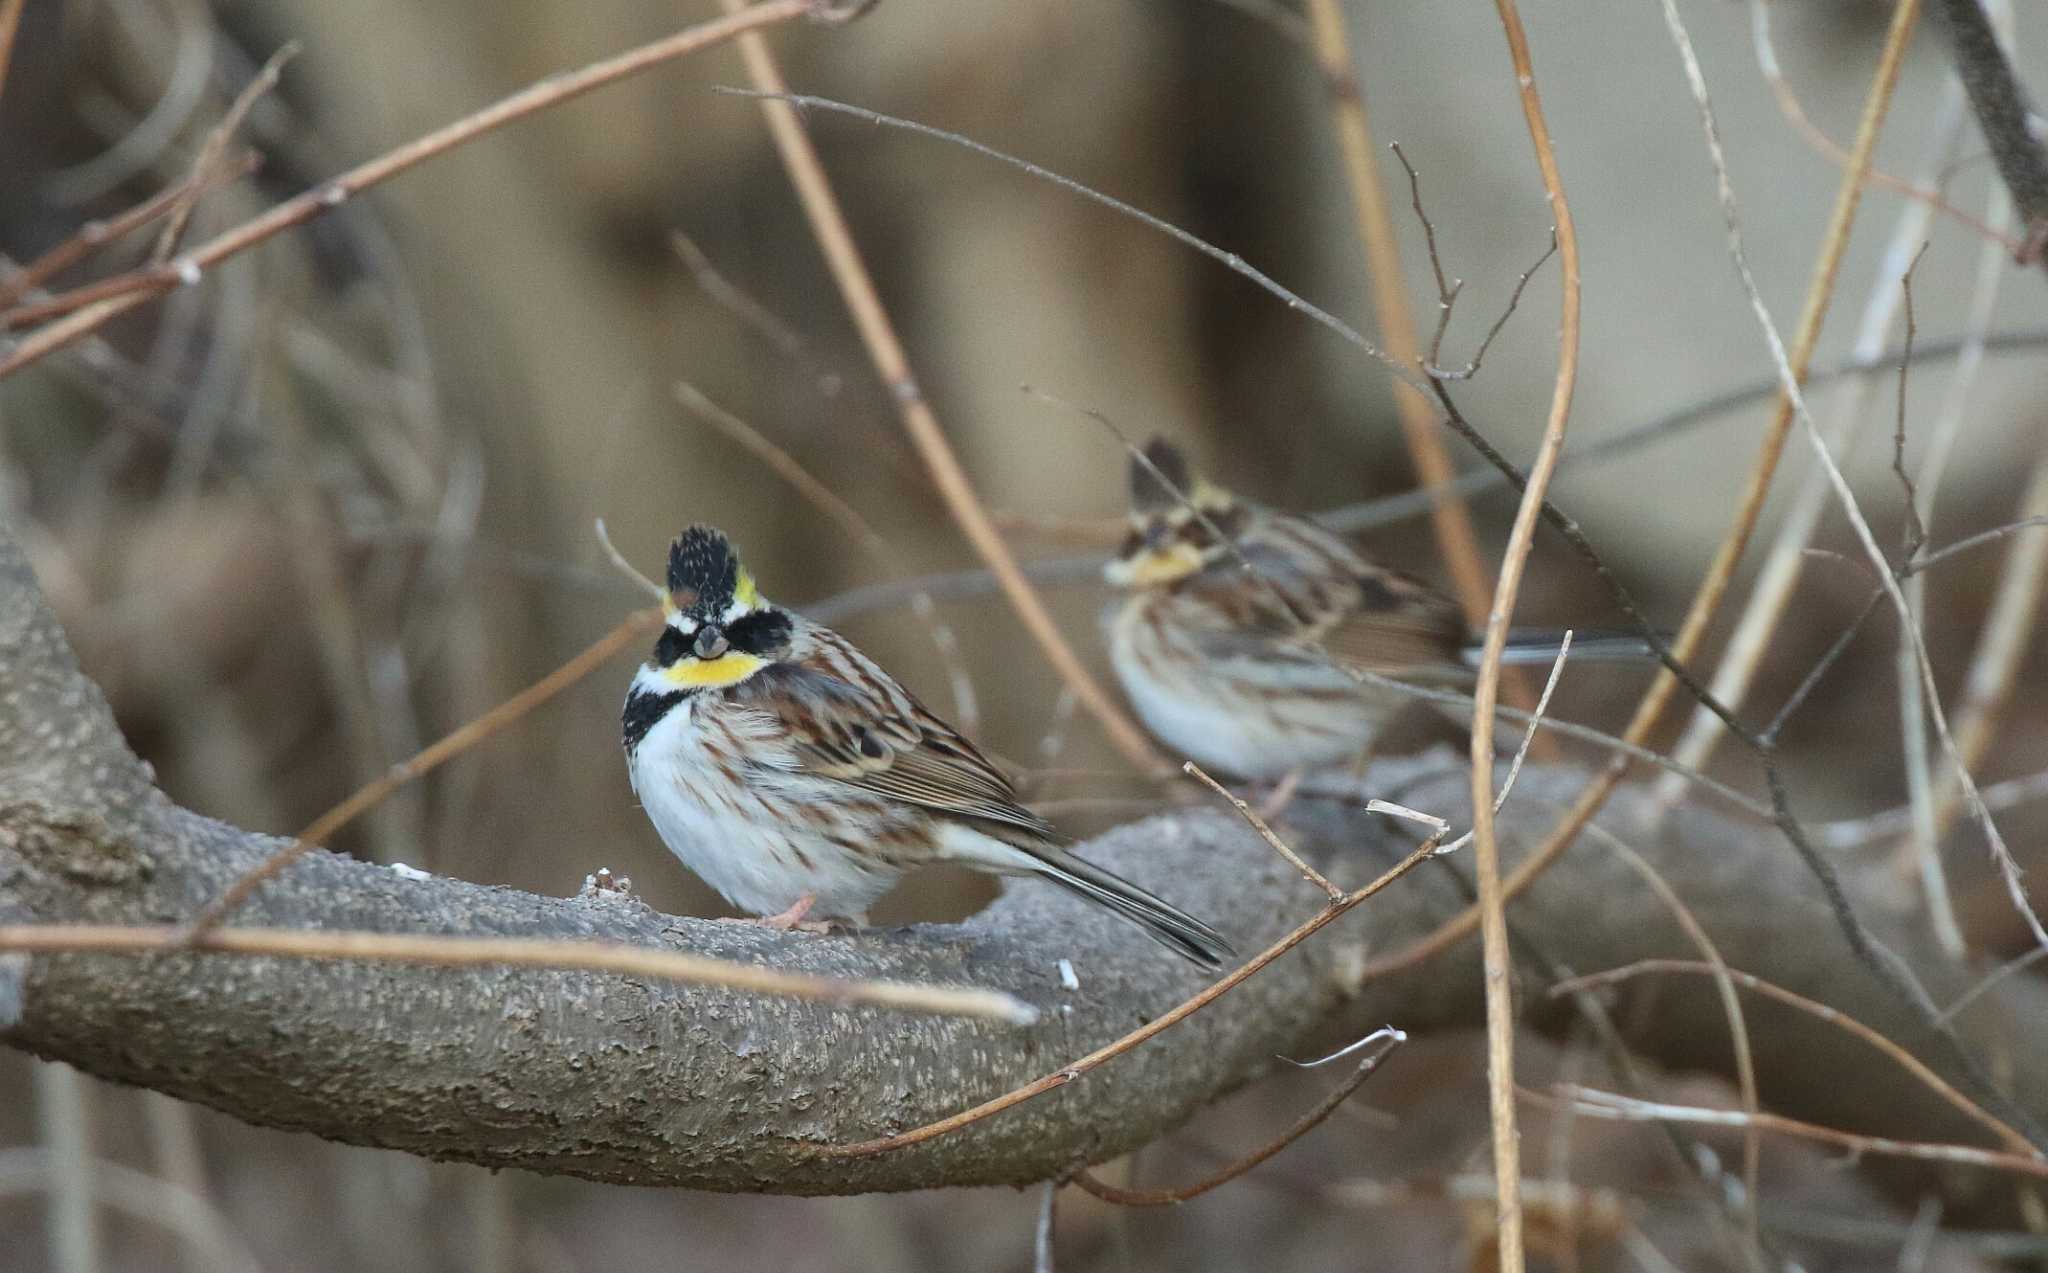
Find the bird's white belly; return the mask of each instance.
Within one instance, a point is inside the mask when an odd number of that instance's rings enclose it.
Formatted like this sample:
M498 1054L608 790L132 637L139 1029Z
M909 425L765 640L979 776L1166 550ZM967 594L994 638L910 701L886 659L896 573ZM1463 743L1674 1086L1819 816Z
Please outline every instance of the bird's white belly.
M729 784L689 719L693 705L686 701L654 725L633 752L628 771L643 808L672 853L736 907L759 916L785 911L806 895L814 896L813 917L862 919L868 907L900 877L902 871L868 854L857 854L807 824L828 799L817 781L794 774L753 774L757 780L745 785Z
M1130 700L1148 729L1172 750L1208 768L1248 778L1279 778L1291 771L1348 763L1366 750L1376 733L1382 716L1356 687L1320 685L1318 695L1297 694L1232 665L1240 661L1212 661L1161 647L1149 626L1135 620L1116 621L1111 634L1111 660Z

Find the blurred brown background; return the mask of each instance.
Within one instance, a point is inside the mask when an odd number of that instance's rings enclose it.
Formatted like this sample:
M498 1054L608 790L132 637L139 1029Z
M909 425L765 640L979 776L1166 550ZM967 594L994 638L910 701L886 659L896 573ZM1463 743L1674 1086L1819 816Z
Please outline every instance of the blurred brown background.
M975 564L903 440L750 103L710 89L744 81L734 52L721 49L582 99L436 160L0 386L0 507L132 740L180 802L245 826L289 833L370 776L556 665L641 603L590 532L595 517L646 571L687 521L727 527L771 595L799 605L891 573L672 396L684 378L786 447L873 521L909 571ZM1411 486L1383 371L1215 263L1064 191L941 143L818 113L810 125L938 414L991 507L1037 518L1101 519L1121 512L1122 451L1100 427L1019 391L1025 383L1108 413L1129 434L1169 433L1230 485L1267 502L1313 510ZM227 101L284 40L305 45L241 135L265 157L261 173L201 205L195 238L541 77L653 38L709 11L633 0L420 6L384 0L29 0L0 109L0 249L17 262L179 178ZM1214 0L1066 4L888 0L859 24L775 32L794 86L962 131L1174 220L1364 327L1367 287L1321 81L1285 26ZM442 1166L265 1132L97 1085L85 1103L96 1153L176 1182L183 1192L107 1201L104 1268L471 1269L1030 1267L1035 1193L796 1201L640 1192ZM1772 370L1730 265L1694 110L1654 5L1532 6L1533 53L1584 245L1585 357L1571 436L1586 444ZM1353 1189L1485 1168L1477 1040L1450 1038L1403 1056L1367 1093L1392 1118L1341 1118L1252 1179L1177 1211L1119 1215L1075 1195L1058 1217L1062 1269L1463 1268L1474 1258L1457 1204ZM671 861L633 804L616 746L627 658L388 804L336 847L472 879L561 894L608 865L664 910L714 912L718 901ZM1450 273L1467 280L1446 357L1463 362L1550 227L1492 8L1360 0L1348 12L1374 128L1417 163ZM1723 527L1767 408L1756 404L1616 463L1568 470L1553 490L1654 615L1674 624ZM1762 82L1741 5L1687 4L1728 141L1754 269L1783 327L1796 313L1838 174L1786 126ZM1137 815L1146 799L1084 716L1061 728L1057 683L996 598L947 604L982 711L977 732L1078 829ZM1865 813L1901 799L1890 629L1861 641L1785 739L1803 814ZM1933 530L1936 543L2009 519L2042 430L2039 357L2000 355L1981 373ZM1779 54L1817 124L1848 139L1889 6L1811 0L1775 6ZM1555 265L1546 266L1461 403L1501 449L1526 461L1541 426L1555 356ZM49 1199L25 1158L66 1081L0 1054L0 1269L45 1269ZM1648 1130L1579 1129L1572 1179L1633 1188L1641 1227L1680 1268L1722 1267L1704 1219L1673 1181L1645 1182ZM1888 1268L1911 1207L1786 1149L1767 1155L1807 1215L1867 1221L1863 1240L1786 1238L1807 1268ZM1313 1079L1270 1082L1142 1158L1140 1179L1181 1179L1276 1130L1312 1099ZM1863 574L1823 560L1802 588L1755 702L1774 706L1864 598ZM1925 29L1907 65L1878 162L1921 171L1947 63L1940 31ZM1929 644L1952 686L1997 570L1996 552L1966 558L1931 580ZM1979 241L1939 218L1914 288L1923 340L1964 324ZM1541 536L1519 617L1532 624L1613 623L1599 588L1554 538ZM947 677L907 607L842 625L935 706L950 703ZM1900 198L1869 194L1819 361L1844 355ZM2048 764L2038 653L1984 781ZM1644 678L1590 668L1565 677L1562 714L1614 726ZM980 903L979 883L946 877L909 885L879 918L954 916ZM678 231L789 333L766 337L709 292L671 243ZM1950 855L1981 940L1998 949L2018 932L1984 888L1976 841ZM1901 529L1887 446L1867 445L1850 471L1888 543ZM1373 533L1376 553L1441 580L1426 521ZM1101 670L1092 587L1048 594L1084 654ZM2039 271L2008 280L1992 329L2041 324ZM1991 170L1970 125L1949 197L1981 210ZM1421 238L1396 187L1411 295L1432 318ZM1914 370L1907 421L1930 417L1949 378L1947 362ZM1513 504L1496 492L1474 504L1485 542L1497 552ZM2048 45L2021 15L2021 71L2048 84ZM2001 822L2024 856L2045 823L2023 807ZM1642 1267L1619 1241L1583 1251L1584 1267ZM1017 532L1024 554L1074 552L1070 538ZM1979 1267L1956 1241L1925 1268ZM133 264L147 235L90 268ZM1807 469L1796 445L1781 493ZM1820 542L1852 546L1837 518Z

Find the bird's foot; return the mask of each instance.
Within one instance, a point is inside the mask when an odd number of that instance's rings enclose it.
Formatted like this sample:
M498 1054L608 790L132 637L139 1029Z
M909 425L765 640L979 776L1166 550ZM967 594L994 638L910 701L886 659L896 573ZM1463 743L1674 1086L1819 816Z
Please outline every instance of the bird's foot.
M808 920L804 919L815 903L815 896L807 893L798 898L787 910L774 915L750 918L726 920L726 922L745 923L779 932L797 931L822 934L832 931L835 922L828 920Z

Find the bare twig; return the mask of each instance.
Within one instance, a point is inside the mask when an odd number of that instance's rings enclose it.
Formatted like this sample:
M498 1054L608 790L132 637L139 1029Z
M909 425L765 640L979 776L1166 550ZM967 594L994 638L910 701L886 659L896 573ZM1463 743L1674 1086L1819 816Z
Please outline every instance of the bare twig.
M2025 1136L1965 1096L1895 1041L1839 1010L1745 972L1708 963L1670 959L1645 959L1614 969L1573 978L1550 987L1549 993L1555 997L1620 983L1645 974L1699 974L1718 978L1725 974L1741 987L1789 1006L1845 1031L1885 1055L1964 1115L1981 1124L2016 1153L2041 1156Z
M1364 886L1343 895L1236 970L1160 1016L1091 1053L1032 1082L959 1113L895 1135L847 1145L824 1147L816 1152L829 1157L866 1157L891 1152L942 1136L1002 1112L1069 1083L1169 1029L1222 997L1338 918L1387 887L1437 852L1440 830L1401 861Z
M189 279L195 273L339 206L359 193L491 131L640 72L734 38L740 33L802 17L815 8L814 0L764 0L746 11L700 24L573 72L552 76L438 130L371 159L280 204L147 273L147 287L97 302L36 330L0 357L0 379L73 343L110 321Z
M1544 435L1514 519L1487 620L1475 699L1475 716L1471 742L1473 822L1485 982L1490 1120L1498 1196L1496 1208L1501 1273L1521 1273L1525 1266L1519 1142L1514 1103L1512 970L1493 808L1493 732L1502 654L1544 496L1561 453L1577 376L1580 316L1580 267L1576 232L1538 93L1527 40L1515 0L1495 0L1510 54L1524 115L1556 228L1561 272L1561 304L1558 366Z
M1901 559L1910 559L1926 544L1927 534L1920 507L1920 497L1905 467L1907 431L1907 398L1913 348L1918 331L1912 292L1913 275L1924 258L1928 244L1924 241L1899 279L1905 330L1903 344L1905 355L1898 368L1892 455L1892 470L1904 491L1906 524L1905 539Z
M764 305L723 275L699 246L679 228L670 231L671 246L703 292L738 318L742 324L758 333L786 357L812 367L817 374L820 391L827 397L835 396L842 387L838 374L817 368L804 340L791 325L779 318Z
M1586 829L1630 866L1665 906L1691 942L1700 950L1718 989L1729 1029L1742 1108L1753 1116L1760 1108L1754 1059L1747 1024L1728 964L1697 917L1654 865L1619 838L1594 822ZM1759 1201L1760 1137L1753 1123L1744 1129L1742 1184L1744 1188L1743 1222L1745 1237L1752 1248L1759 1247L1758 1210Z
M1497 816L1512 792L1541 726L1545 724L1545 715L1570 652L1573 633L1568 629L1564 634L1534 710L1526 715L1526 727L1501 788L1490 803ZM1455 852L1473 839L1476 832L1469 831L1464 835L1445 845L1441 852L1446 855ZM1497 714L1519 717L1523 714L1512 709L1496 707ZM1382 680L1392 680L1374 675L1369 682L1376 685Z
M1346 1054L1372 1040L1384 1045L1367 1050L1348 1078L1277 1138L1193 1184L1172 1189L1156 1190L1130 1190L1105 1182L1085 1169L1074 1176L1074 1183L1093 1196L1116 1205L1146 1207L1177 1205L1194 1199L1236 1179L1265 1162L1321 1124L1351 1096L1408 1037L1402 1032L1387 1026L1346 1050Z
M605 520L601 517L594 520L594 533L611 564L625 577L631 580L660 606L670 602L670 594L662 584L657 583L642 572L615 546L609 535Z
M1559 1085L1556 1099L1529 1092L1527 1096L1550 1103L1554 1099L1581 1115L1619 1121L1658 1121L1732 1127L1755 1126L1763 1130L1837 1147L1851 1154L1900 1157L2001 1170L2034 1177L2048 1178L2048 1160L2012 1153L1951 1144L1904 1141L1888 1138L1867 1136L1767 1113L1754 1114L1645 1101L1585 1088Z
M1955 809L1955 785L1944 772L1945 799L1937 802L1926 728L1927 707L1911 641L1902 641L1895 652L1904 766L1913 818L1910 833L1903 838L1894 862L1905 879L1916 869L1923 901L1943 952L1960 963L1966 948L1940 853L1940 843ZM1981 338L1988 329L2007 257L1995 243L1983 244L1965 329L1966 344L1948 384L1923 455L1917 491L1911 481L1906 484L1909 539L1901 562L1910 562L1924 549L1949 461L1966 417L1966 406L1982 362ZM1913 629L1925 632L1926 578L1916 573L1903 584ZM1994 185L1988 198L1987 216L1996 226L2009 224L2013 203L2005 188ZM1972 769L1982 759L1981 750L1959 750L1959 764ZM2009 30L2012 17L2009 6L2001 4L2002 22ZM1912 312L1908 293L1908 346L1912 329ZM1903 435L1903 367L1899 431ZM1987 626L1984 639L1990 642L1992 629Z
M1731 256L1784 384L1785 400L1794 412L1855 533L1901 620L1901 640L1910 646L1925 693L1926 708L1964 794L1978 820L2016 912L2022 916L2038 943L2048 946L2048 932L2027 900L2021 873L1959 755L1942 706L1925 645L1892 567L1862 514L1853 493L1806 408L1798 370L1786 352L1746 260L1739 218L1714 117L1701 74L1674 0L1663 0L1666 19L1680 50L1701 116L1716 174ZM1909 20L1918 0L1900 0L1894 23L1895 35L1901 16ZM1784 805L1783 783L1774 769L1767 774L1776 802Z
M70 236L0 281L0 308L10 306L58 274L106 246L170 213L173 209L213 188L229 185L256 170L261 156L251 152L211 170L191 172L183 181L167 187L133 207L108 219L88 221ZM0 326L12 325L5 315L0 313Z
M1760 516L1794 420L1792 392L1804 381L1834 287L1862 191L1862 187L1910 39L1918 9L1918 0L1900 0L1866 96L1856 135L1812 272L1790 357L1792 382L1779 391L1777 406L1747 480L1735 520L1719 546L1672 647L1687 659L1697 648L1726 591ZM1640 743L1661 716L1673 688L1671 677L1659 676L1624 735ZM1666 3L1667 24L1677 24L1676 12Z
M1789 503L1714 675L1711 688L1721 702L1741 706L1767 653L1776 646L1775 635L1806 567L1806 548L1829 504L1830 492L1823 474L1808 473ZM1878 355L1903 295L1892 281L1905 273L1907 259L1926 238L1933 214L1925 204L1913 203L1901 207L1860 316L1853 351L1859 358ZM1831 439L1844 456L1864 437L1864 424L1875 417L1876 377L1859 380L1836 406ZM1673 757L1689 768L1703 768L1726 733L1717 715L1699 707L1673 749ZM1937 170L1959 143L1963 118L1961 87L1951 82L1935 112L1934 139L1924 167ZM1682 786L1667 776L1656 789L1660 806L1668 810L1685 795Z
M1008 601L1055 671L1068 684L1127 761L1142 770L1157 769L1164 763L1150 741L1082 663L994 526L925 396L848 227L823 166L793 104L786 99L787 85L764 38L747 32L738 39L749 77L762 97L760 105L793 186L883 384L895 400L904 425L955 520L974 549L995 574ZM729 15L743 11L745 0L720 0Z
M1183 771L1197 779L1232 805L1235 810L1261 838L1308 881L1323 891L1332 903L1339 901L1345 896L1342 890L1293 851L1247 803L1226 788L1193 761L1187 761L1182 767Z
M2048 582L2048 535L2031 535L2016 541L2005 560L1961 693L1955 730L1956 749L1963 767L1972 769L1984 760L1996 736L1998 724L2016 686L2024 658L2037 629L2040 602ZM2011 526L1969 538L1978 542L1989 536L2001 538L2015 529L2048 527L2048 455L2037 456L2021 508L2022 518ZM1961 784L1953 773L1945 771L1935 799L1935 836L1938 841L1955 815ZM1979 799L1988 798L1988 788Z
M1568 449L1559 469L1573 471L1615 459L1777 392L1777 379L1756 381L1691 404L1646 423L1631 426L1581 449ZM823 622L836 622L905 603L914 591L925 590L940 600L960 600L989 595L999 591L992 573L982 567L861 586L809 604L805 610ZM1448 490L1434 487L1363 501L1310 515L1332 529L1347 533L1397 523L1420 515ZM1100 586L1101 554L1035 560L1022 567L1027 575L1042 586ZM1898 350L1849 359L1809 375L1808 384L1817 386L1897 368ZM1490 466L1461 474L1449 487L1467 494L1512 484L1508 475ZM2017 331L1995 335L1986 342L1987 351L2028 351L2048 343L2048 332ZM1962 341L1929 342L1916 358L1922 364L1958 356ZM1075 535L1093 544L1115 541L1106 521ZM1036 530L1042 521L995 514L999 526Z
M1775 0L1749 0L1752 45L1757 63L1789 125L1811 147L1839 168L1850 160L1847 152L1810 119L1777 58L1771 31L1771 11ZM1969 229L1972 233L2002 245L2008 252L2017 254L2021 242L1946 200L1933 180L1924 185L1893 175L1874 165L1868 171L1868 180L1919 203L1930 212L1939 212Z
M268 880L405 784L502 730L590 673L633 642L652 634L664 622L661 609L649 608L634 613L602 638L534 684L389 770L322 814L293 841L235 881L193 921L188 935L195 946L203 944L209 931L224 920Z
M1383 346L1392 358L1410 366L1418 365L1420 351L1397 240L1382 181L1365 98L1357 76L1339 0L1308 0L1313 55L1322 74L1355 216L1357 233L1366 255L1375 318ZM1475 628L1483 622L1491 593L1490 578L1467 507L1455 496L1435 504L1431 510L1437 545L1468 623ZM1393 393L1404 440L1420 484L1446 483L1454 474L1428 394L1405 382L1395 382ZM1521 707L1530 701L1526 685L1507 697Z
M134 926L51 924L0 926L0 951L42 953L69 952L138 953L194 952L325 960L363 960L446 967L497 965L618 973L834 1002L855 1003L940 1015L975 1016L1028 1025L1038 1010L1005 993L968 988L932 987L885 981L855 981L793 973L685 953L614 943L260 928L213 928L197 933L176 925Z
M1676 637L1669 644L1671 659L1680 664L1693 655L1733 576L1734 568L1756 525L1791 422L1790 408L1781 408L1782 424L1774 423L1753 465L1741 504ZM1542 844L1519 864L1503 885L1508 898L1527 886L1561 854L1617 787L1630 766L1625 758L1611 762L1570 808ZM1847 235L1859 186L1860 164L1846 174L1807 300L1808 355ZM1867 164L1911 26L1896 21L1868 97L1856 149ZM1421 942L1371 961L1369 975L1387 972L1424 960L1469 935L1479 924L1478 908L1468 908ZM1639 705L1622 738L1639 746L1656 725L1678 682L1669 662ZM1667 5L1667 21L1677 22L1676 14Z
M722 88L718 91L744 97L782 101L798 109L826 111L942 140L1018 169L1128 217L1220 263L1280 300L1289 309L1303 314L1386 367L1389 373L1417 387L1427 388L1427 381L1414 369L1395 359L1352 327L1247 263L1241 256L1218 247L1161 218L1041 166L996 149L956 132L817 95Z
M205 188L202 183L205 175L221 168L227 146L257 102L276 87L283 69L301 50L297 41L288 41L276 50L232 101L221 119L208 133L193 164L194 181L190 183L192 193L173 208L149 255L150 265L160 265L169 259L182 239Z

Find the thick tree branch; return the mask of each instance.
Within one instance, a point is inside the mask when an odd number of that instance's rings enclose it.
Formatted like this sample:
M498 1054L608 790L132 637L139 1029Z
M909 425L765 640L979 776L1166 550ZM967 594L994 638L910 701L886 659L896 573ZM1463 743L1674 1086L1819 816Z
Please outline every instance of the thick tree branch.
M1051 1071L1170 1008L1199 986L1197 975L1125 928L1047 889L1019 886L970 923L816 938L664 916L634 902L561 899L392 871L315 851L252 898L242 922L293 927L626 941L829 975L982 986L1011 992L1042 1008L1035 1027L886 1014L596 973L503 968L439 969L224 955L0 955L0 1042L217 1107L249 1121L435 1157L627 1182L754 1192L821 1193L1023 1182L1059 1176L1151 1140L1292 1053L1387 1022L1411 1029L1478 1021L1476 950L1460 949L1418 972L1359 987L1355 975L1369 953L1407 944L1464 904L1456 863L1416 873L1162 1038L1061 1089L946 1137L874 1159L832 1160L816 1152L940 1118ZM160 795L120 738L99 692L82 678L16 547L0 533L0 923L178 923L279 843L181 810ZM1924 1033L1849 955L1810 877L1762 825L1684 809L1653 833L1637 827L1645 803L1625 790L1602 822L1656 862L1745 969L1842 1009L1925 1056ZM1104 836L1083 850L1215 921L1245 950L1267 944L1324 900L1235 817L1211 812L1160 816ZM1982 1130L1838 1031L1757 1005L1757 1064L1766 1104L1798 1117L1879 1134L1968 1141ZM1558 864L1511 912L1523 941L1577 970L1691 950L1628 868L1588 845ZM1411 847L1410 828L1336 800L1298 798L1279 831L1341 886L1371 877ZM2003 1030L2019 1104L2048 1111L2048 994L2016 977L1970 1014ZM1713 993L1663 986L1643 1047L1689 1064L1726 1055ZM1468 780L1452 755L1443 752L1376 767L1368 791L1460 821ZM1584 780L1570 768L1530 766L1502 815L1503 849L1515 854ZM1872 925L1932 979L1942 964L1925 941L1872 912ZM563 877L578 877L600 854L583 845L563 850ZM1062 990L1058 959L1072 960L1082 987Z

